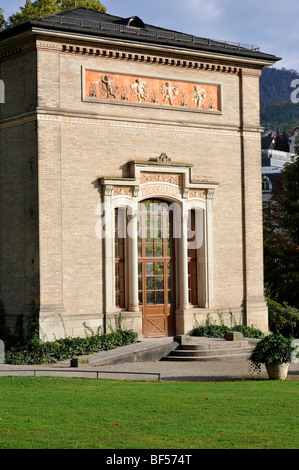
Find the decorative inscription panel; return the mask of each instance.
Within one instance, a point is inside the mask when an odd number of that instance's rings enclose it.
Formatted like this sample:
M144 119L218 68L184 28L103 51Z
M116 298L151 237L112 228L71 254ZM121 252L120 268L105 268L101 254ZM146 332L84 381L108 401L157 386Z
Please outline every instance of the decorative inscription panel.
M181 186L181 182L182 178L181 175L177 174L173 174L153 173L142 173L140 176L140 183L143 184L156 182L160 182L172 184L179 186Z
M178 187L174 187L168 186L165 184L153 184L155 185L144 186L146 187L141 187L140 192L140 194L142 198L146 198L155 195L175 197L175 198L180 199L181 196L180 191Z
M190 190L189 193L189 199L196 198L205 199L205 191L203 190Z
M90 100L118 101L140 103L151 105L158 105L172 107L190 108L193 110L207 110L217 112L221 111L220 94L220 85L209 84L144 77L103 72L91 70L85 70L85 79L84 98Z
M140 189L142 198L149 197L153 195L160 195L169 196L173 197L180 198L180 192L182 184L182 176L178 174L154 173L147 172L145 173L141 173L140 178L140 183L141 185Z
M129 187L124 187L118 186L120 187L114 187L113 192L113 196L132 196L132 189Z

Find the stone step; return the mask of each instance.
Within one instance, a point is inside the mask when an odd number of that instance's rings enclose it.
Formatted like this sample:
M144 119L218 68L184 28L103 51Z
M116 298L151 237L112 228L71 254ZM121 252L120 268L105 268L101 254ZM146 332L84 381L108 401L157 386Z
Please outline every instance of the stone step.
M231 332L225 335L225 339L201 337L194 337L186 335L177 336L173 339L177 342L177 346L160 360L165 361L226 361L242 359L248 359L250 353L254 347L254 343L246 338L239 332Z
M210 342L202 344L184 344L180 346L181 349L190 350L206 350L225 349L237 349L245 347L249 347L249 345L248 341L238 341L234 342L221 341L217 342Z
M239 333L233 333L228 339L206 338L198 338L185 335L176 338L179 345L171 351L160 360L166 361L227 361L248 358L253 348L253 344L246 339Z
M226 348L222 349L194 349L188 348L188 349L184 347L183 349L181 348L176 349L171 352L171 356L186 357L190 357L213 356L218 355L216 356L238 355L243 353L249 355L252 349L251 347Z
M216 355L212 356L187 356L183 357L171 355L165 356L160 360L165 361L181 361L179 362L188 361L196 361L200 362L211 361L227 361L239 359L247 359L248 357L248 353L242 353L237 355L235 354Z

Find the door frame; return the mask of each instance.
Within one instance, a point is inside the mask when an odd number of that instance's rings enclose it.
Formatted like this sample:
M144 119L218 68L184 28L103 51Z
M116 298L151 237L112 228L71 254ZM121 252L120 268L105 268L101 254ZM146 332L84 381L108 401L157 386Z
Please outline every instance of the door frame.
M181 238L176 240L177 249L176 253L177 265L176 271L177 277L176 334L183 334L192 328L194 317L188 301L188 262L187 233L187 218L189 209L198 209L202 211L203 219L203 257L201 269L202 275L201 285L202 295L200 308L215 308L214 285L213 213L213 199L218 183L196 181L192 181L192 164L172 163L163 154L163 162L159 156L156 160L144 161L128 161L129 177L99 177L99 183L103 190L101 202L95 212L101 217L96 224L96 236L103 239L104 267L104 284L105 288L103 296L105 318L113 318L119 310L115 305L114 224L114 208L119 207L126 207L131 232L126 242L127 248L127 264L126 310L122 310L123 318L131 319L138 334L142 336L142 314L139 307L138 296L138 252L137 229L138 203L145 199L162 199L168 202L178 204L181 214L181 226L182 234Z
M173 235L173 215L169 209L171 203L161 198L149 198L139 202L138 229L139 229L138 246L138 287L140 312L142 312L142 329L144 337L156 337L173 336L175 332L176 288L176 244ZM163 279L163 303L157 301L157 293L162 292L161 285L157 287L157 281ZM163 274L157 274L156 269L158 265L162 266ZM148 294L152 294L153 298L153 303L148 303L147 298ZM147 270L147 264L153 264L151 274ZM153 226L147 226L148 219L154 222ZM152 281L152 285L148 286L148 281ZM146 203L151 204L147 210ZM166 211L163 202L167 207ZM172 302L169 302L170 295ZM159 239L156 235L160 235Z

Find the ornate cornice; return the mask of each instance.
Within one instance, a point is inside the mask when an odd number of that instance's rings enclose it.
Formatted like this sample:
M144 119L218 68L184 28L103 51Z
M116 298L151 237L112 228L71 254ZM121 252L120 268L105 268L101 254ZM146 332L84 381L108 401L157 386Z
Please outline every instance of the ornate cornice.
M141 62L155 64L160 64L173 67L177 67L193 69L205 71L218 72L229 74L238 74L243 69L238 66L223 64L207 61L200 61L192 59L188 60L187 58L174 58L168 53L161 55L153 53L142 53L126 48L116 48L111 46L101 47L96 47L89 42L80 41L72 42L65 42L60 39L55 41L50 38L37 38L37 48L41 50L50 50L63 53L77 55L106 58L126 61Z
M172 55L166 51L160 54L151 51L139 52L128 46L116 46L105 44L105 47L96 47L92 41L82 40L70 41L66 42L63 38L54 38L50 36L40 36L38 35L34 38L28 38L24 41L15 41L0 48L0 59L4 60L17 55L24 54L30 50L44 50L69 54L112 59L124 61L140 62L154 64L163 65L171 67L187 68L202 71L215 72L229 74L241 74L255 77L260 75L260 67L252 68L233 63L233 58L230 66L225 61L209 60L210 59L197 60L190 52L190 57L183 57L179 58L176 52ZM173 55L177 55L176 59Z
M75 46L68 44L63 44L61 51L65 53L77 55L92 56L114 59L155 64L162 65L201 70L234 74L238 74L242 69L238 67L224 65L206 62L202 62L191 60L174 59L174 58L150 54L143 54L130 52L126 52L119 50L114 50L107 48L104 49L80 46Z
M36 42L34 38L28 38L22 41L14 41L13 43L5 44L4 42L3 46L0 42L0 60L4 61L13 59L17 56L21 56L33 51L36 51Z
M22 52L22 48L21 46L17 46L19 47L7 48L1 52L0 53L0 60L2 60L21 53Z

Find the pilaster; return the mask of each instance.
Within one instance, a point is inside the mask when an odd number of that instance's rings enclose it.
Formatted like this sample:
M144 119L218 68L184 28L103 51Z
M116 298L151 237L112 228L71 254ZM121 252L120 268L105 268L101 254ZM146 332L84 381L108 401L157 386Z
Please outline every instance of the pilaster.
M38 139L39 151L38 170L39 192L38 196L39 206L39 253L40 285L40 323L52 321L57 323L57 315L64 314L63 299L63 266L62 219L61 175L61 129L59 124L53 124L45 129L45 125L38 120ZM51 142L47 139L48 132L53 133Z
M129 311L134 312L139 312L138 297L138 258L137 233L137 229L138 211L131 210L128 215L129 222L128 223L128 232L129 254Z
M268 331L268 311L264 296L263 250L262 194L261 187L261 150L259 120L259 95L258 91L259 85L259 76L256 74L252 74L244 72L240 77L240 98L241 143L242 171L243 205L243 255L244 277L244 307L245 311L246 325L261 329L263 331Z

